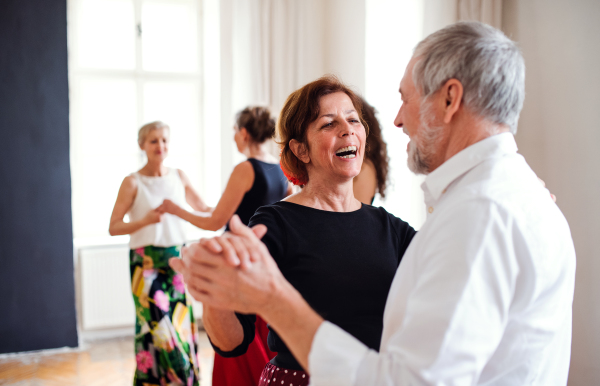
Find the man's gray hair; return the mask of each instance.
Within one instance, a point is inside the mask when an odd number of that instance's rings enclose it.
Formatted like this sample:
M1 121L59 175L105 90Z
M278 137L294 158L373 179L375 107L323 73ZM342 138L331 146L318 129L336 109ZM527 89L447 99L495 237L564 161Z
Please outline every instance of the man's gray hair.
M524 60L518 47L499 30L480 22L460 22L442 29L428 36L415 47L414 57L418 59L413 69L413 81L425 99L438 91L451 78L459 80L463 86L463 103L470 111L483 117L492 122L509 126L512 133L516 133L519 115L523 105L525 70Z

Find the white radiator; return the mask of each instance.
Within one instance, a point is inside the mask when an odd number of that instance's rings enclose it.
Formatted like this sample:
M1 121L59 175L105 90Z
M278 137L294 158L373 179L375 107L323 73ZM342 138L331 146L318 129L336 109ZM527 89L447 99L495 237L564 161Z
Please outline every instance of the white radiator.
M87 330L127 326L133 326L135 322L135 311L130 286L129 259L129 249L125 247L99 247L93 248L80 249L79 253L80 261L81 305L82 329Z
M135 310L131 292L129 265L129 250L127 246L102 246L79 249L79 280L81 291L80 303L81 317L81 328L85 331L130 326L135 326ZM201 318L202 314L201 303L193 301L193 305L195 318Z

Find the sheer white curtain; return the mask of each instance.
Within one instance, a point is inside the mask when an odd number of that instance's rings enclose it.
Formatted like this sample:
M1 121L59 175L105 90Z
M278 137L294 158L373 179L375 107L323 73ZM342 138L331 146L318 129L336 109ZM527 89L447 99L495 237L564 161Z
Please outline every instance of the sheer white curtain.
M473 20L482 22L490 25L496 28L500 29L502 20L501 18L502 14L502 0L458 0L458 15L457 13L458 20Z
M447 25L460 21L465 21L470 20L483 22L499 29L501 28L502 0L425 0L424 23L424 34L425 36Z
M230 151L222 155L222 185L226 182L227 177L235 164L244 158L236 152L232 138L235 113L248 105L259 104L270 106L274 114L278 113L288 95L302 85L322 75L324 70L323 51L322 2L318 0L221 0L221 125L223 132L222 140L231 142Z

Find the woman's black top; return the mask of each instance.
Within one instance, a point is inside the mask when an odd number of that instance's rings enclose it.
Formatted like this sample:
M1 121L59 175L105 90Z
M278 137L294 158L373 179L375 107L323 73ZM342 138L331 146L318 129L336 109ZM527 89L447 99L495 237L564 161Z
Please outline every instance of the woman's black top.
M253 158L248 159L254 170L255 175L253 184L250 190L246 192L242 200L235 213L239 216L243 224L248 225L251 218L259 207L274 203L283 199L286 195L288 187L288 182L281 169L279 164L266 163ZM229 225L227 224L226 230L229 230Z
M404 253L416 232L405 222L382 209L363 204L358 211L340 213L321 210L283 201L259 208L250 221L250 226L263 223L269 229L262 240L277 263L284 276L300 293L313 309L325 319L337 325L358 339L370 348L379 350L383 326L383 315L386 301L393 278ZM302 369L274 330L270 329L268 337L268 347L278 355L270 361L276 366L289 369ZM215 347L216 352L225 357L239 356L245 353L255 334L254 315L236 314L243 327L244 339L241 345L229 352L224 352Z

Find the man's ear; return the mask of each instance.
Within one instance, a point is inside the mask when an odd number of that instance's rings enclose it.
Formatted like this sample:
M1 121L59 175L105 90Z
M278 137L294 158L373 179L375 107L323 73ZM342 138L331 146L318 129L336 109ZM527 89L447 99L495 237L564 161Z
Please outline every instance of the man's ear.
M443 108L443 122L447 124L451 122L452 119L456 113L459 109L462 102L463 92L463 88L462 84L459 80L452 78L447 81L442 87L440 91L440 96L443 100L444 105Z
M293 139L289 141L289 146L294 155L301 161L306 164L310 163L310 158L308 154L308 150L305 144L302 143L294 139Z

